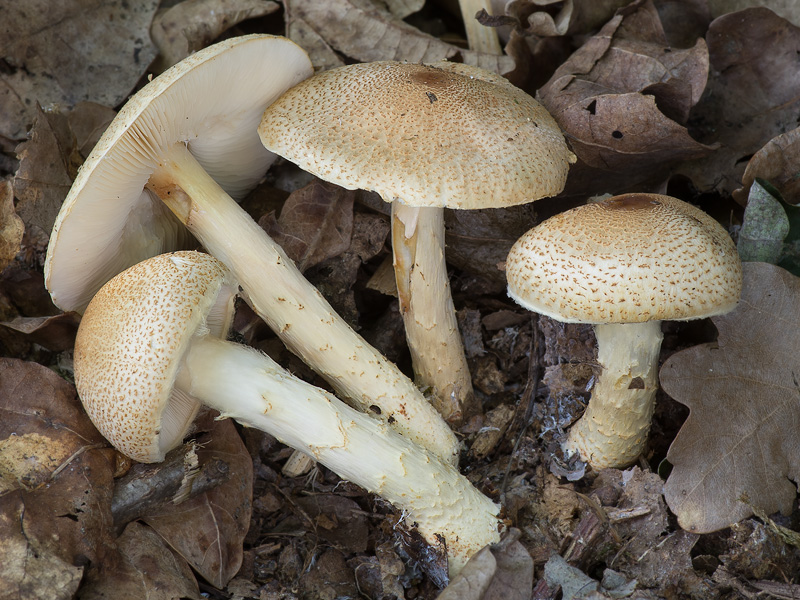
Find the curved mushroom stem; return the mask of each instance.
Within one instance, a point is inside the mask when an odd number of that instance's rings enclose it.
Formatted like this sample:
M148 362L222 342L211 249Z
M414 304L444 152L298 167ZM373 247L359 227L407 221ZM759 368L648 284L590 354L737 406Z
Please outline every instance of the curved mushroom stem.
M401 315L403 316L407 340L418 385L428 391L434 406L448 422L458 424L475 411L471 376L456 318L445 261L444 220L444 209L411 207L398 202L392 202L392 238L395 274Z
M307 281L283 251L204 170L183 144L176 144L150 178L148 186L172 211L210 253L229 267L239 281L251 306L279 336L288 348L324 377L338 393L354 402L362 411L376 413L403 435L451 463L457 460L458 442L453 433L410 380L396 367L358 335L333 309L316 288Z
M644 449L654 409L657 387L658 358L663 335L658 320L643 323L595 325L594 329L597 340L598 358L602 371L594 387L585 413L571 429L563 448L568 455L578 451L582 459L596 469L627 466L635 461Z
M176 381L178 388L219 411L222 417L231 417L243 424L266 431L284 443L308 454L344 478L380 495L399 509L407 512L409 522L414 523L429 543L438 545L438 535L445 539L451 577L459 572L469 557L485 545L499 541L498 507L475 488L454 467L390 430L386 425L345 405L334 396L289 374L268 357L250 348L206 336L195 338L184 356Z

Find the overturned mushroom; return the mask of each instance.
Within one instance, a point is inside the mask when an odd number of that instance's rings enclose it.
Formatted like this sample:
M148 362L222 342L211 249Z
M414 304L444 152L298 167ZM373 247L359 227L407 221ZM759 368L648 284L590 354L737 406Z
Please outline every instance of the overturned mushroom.
M230 324L237 285L223 264L207 254L195 252L181 252L154 257L128 269L111 280L94 296L83 317L75 344L75 385L89 416L104 436L123 453L142 462L162 461L166 452L180 443L202 402L242 424L269 432L284 443L309 454L341 476L381 496L405 512L430 544L438 544L438 535L445 539L451 576L458 572L469 557L482 547L499 540L498 507L469 483L453 466L396 433L386 425L345 405L336 397L289 374L268 357L251 348L222 340Z
M567 453L579 453L582 459L596 468L625 466L634 462L644 448L655 404L659 350L662 339L660 320L691 320L717 315L732 310L740 297L742 285L741 265L736 248L726 230L709 215L689 204L671 197L653 194L626 194L575 208L548 219L522 236L512 247L506 263L509 296L524 307L562 322L594 323L601 372L593 388L591 398L583 417L571 428L564 448Z
M187 248L187 230L234 272L254 310L276 331L287 346L330 382L337 391L365 410L375 405L380 417L404 434L448 460L455 460L458 448L456 437L406 376L350 328L279 247L231 197L241 197L261 179L274 156L260 145L257 129L264 108L288 88L309 76L313 70L305 51L287 39L262 34L229 39L193 54L150 82L124 106L87 159L62 206L51 236L45 267L46 283L56 305L65 310L82 311L93 295L106 281L127 267L161 252Z
M392 204L392 226L396 282L414 369L421 387L431 389L434 403L445 418L458 423L472 394L472 385L450 293L444 249L444 208L465 209L511 206L558 194L563 188L572 156L556 123L542 105L502 77L481 68L443 61L430 65L384 62L351 65L320 73L289 90L266 110L258 133L267 148L321 178L349 189L368 189Z

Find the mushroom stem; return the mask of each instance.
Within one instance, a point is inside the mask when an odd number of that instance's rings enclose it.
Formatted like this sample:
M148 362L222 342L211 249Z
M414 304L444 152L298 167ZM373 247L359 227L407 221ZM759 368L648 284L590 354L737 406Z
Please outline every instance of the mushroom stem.
M445 539L451 577L458 573L470 556L486 545L499 541L498 507L478 490L451 465L393 432L384 424L345 405L334 396L289 374L268 357L251 348L209 337L194 337L183 359L176 381L176 387L238 422L267 432L286 444L307 453L342 477L382 497L407 514L408 523L413 523L431 545L439 545L438 535Z
M392 203L392 238L395 271L400 309L404 321L406 336L418 385L427 390L436 409L449 422L458 424L470 413L475 411L471 376L455 314L445 259L444 222L444 209L411 207L396 201Z
M585 413L569 432L569 436L563 447L567 455L576 452L595 469L626 466L634 462L644 449L655 405L655 398L658 385L657 376L659 352L663 336L658 319L642 323L594 325L597 340L598 358L602 371L595 384Z
M363 411L377 412L382 420L389 422L401 434L451 463L457 460L458 442L451 430L407 377L360 336L337 314L317 289L306 280L285 253L207 173L182 143L177 143L162 160L148 182L148 188L160 198L210 253L229 267L239 281L251 306L279 336L288 348L324 377L338 393L354 402Z
M475 15L481 10L486 10L488 14L492 14L490 0L460 0L459 4L468 42L469 48L475 51L489 54L500 55L502 51L496 29L492 27L485 26L478 22Z

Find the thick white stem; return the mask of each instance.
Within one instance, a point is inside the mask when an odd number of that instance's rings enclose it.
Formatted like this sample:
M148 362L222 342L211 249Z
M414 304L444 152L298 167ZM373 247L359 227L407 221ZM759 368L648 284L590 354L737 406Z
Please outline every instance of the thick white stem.
M180 219L210 253L229 267L239 281L251 306L281 338L288 348L324 377L338 393L354 402L362 411L380 412L380 418L392 424L397 431L451 463L457 461L458 443L452 431L409 379L362 338L337 314L316 288L307 281L283 251L206 172L182 144L177 144L152 176L148 185Z
M582 459L596 469L627 466L634 462L644 449L654 409L657 386L658 359L662 338L660 320L642 323L595 325L598 353L598 358L602 371L593 389L589 403L583 416L570 430L564 449L567 453L579 452Z
M431 400L440 414L449 422L458 424L463 421L465 413L473 412L474 397L470 372L456 318L445 260L444 213L442 208L416 208L393 202L392 207L392 238L395 271L400 309L404 321L406 336L418 385L424 389L428 389Z
M194 340L186 355L175 385L194 397L243 424L266 431L284 443L308 454L343 478L349 480L382 497L407 514L408 523L414 523L429 543L437 545L437 535L443 536L446 542L451 576L459 572L470 556L486 545L499 541L498 507L475 488L454 467L394 432L386 425L345 405L334 396L291 375L266 356L248 347L207 337Z

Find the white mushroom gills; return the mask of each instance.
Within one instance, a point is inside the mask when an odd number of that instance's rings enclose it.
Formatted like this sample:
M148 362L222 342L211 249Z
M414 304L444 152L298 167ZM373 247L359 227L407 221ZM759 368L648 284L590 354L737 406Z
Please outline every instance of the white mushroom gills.
M498 508L451 465L393 431L387 425L345 405L334 396L291 375L266 356L253 349L222 340L236 284L221 263L206 254L189 252L158 256L126 270L103 287L86 310L76 342L75 361L76 383L82 401L97 428L122 452L140 461L162 461L164 453L179 442L200 402L241 423L269 432L282 442L311 456L341 476L381 496L405 513L408 524L414 524L430 544L437 544L439 534L445 539L451 575L457 574L471 555L484 546L499 540ZM172 424L167 427L163 414L170 413ZM217 316L207 321L207 313Z
M717 221L695 207L672 197L654 194L626 194L575 208L550 218L525 234L513 245L506 263L509 296L524 307L560 321L594 324L601 370L585 413L570 431L564 450L580 453L581 458L596 468L627 466L644 450L656 399L658 358L662 337L660 321L698 319L732 311L741 295L742 273L739 256L729 235Z

